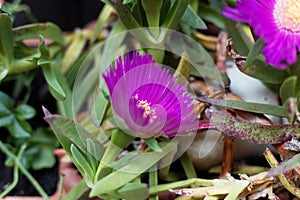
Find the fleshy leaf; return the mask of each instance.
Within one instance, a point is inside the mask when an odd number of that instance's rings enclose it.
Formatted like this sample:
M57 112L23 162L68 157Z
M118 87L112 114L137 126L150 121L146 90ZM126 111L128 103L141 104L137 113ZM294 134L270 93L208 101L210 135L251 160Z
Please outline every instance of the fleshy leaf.
M298 79L297 76L291 76L284 80L284 81L281 86L279 91L280 97L282 101L283 102L285 102L289 99L287 98L293 97L297 98L299 92L298 88L300 87L296 84L298 83Z
M277 116L284 117L288 117L288 108L284 106L279 106L267 104L263 104L250 102L243 102L231 100L213 99L214 98L199 97L198 100L207 103L214 105L231 108L250 112L264 114Z
M148 193L147 185L146 184L135 182L137 183L129 183L125 185L116 191L122 196L123 199L132 199L134 196L134 199L147 199Z
M35 116L36 112L34 108L30 106L25 104L22 104L18 106L15 110L15 112L19 119L30 119Z
M83 32L79 31L75 31L74 34L74 38L68 47L64 54L62 61L61 71L64 73L68 71L70 69L80 56L86 43L87 39Z
M123 186L129 182L133 180L141 174L143 173L150 168L155 164L161 159L167 155L176 148L177 144L178 143L170 143L163 148L163 152L151 152L143 154L138 154L138 156L129 163L116 171L111 173L95 183L95 187L92 190L90 194L91 197L107 193Z
M98 94L93 105L92 111L92 119L96 126L96 127L100 127L103 122L106 112L107 112L110 105L109 95L108 95L106 91L102 90L98 92Z
M93 137L90 133L86 131L84 127L70 119L63 116L57 115L53 115L50 113L44 108L43 107L45 115L44 119L49 123L59 141L70 157L74 159L70 147L71 149L71 144L73 143L83 152L87 152L87 144L86 144L89 140L89 142L93 141L93 143L97 152L94 152L96 155L94 155L96 159L100 159L104 153L105 149L97 140L97 139ZM89 152L89 153L93 153L93 152Z
M163 21L162 27L169 29L173 29L180 21L185 12L189 2L185 0L176 0L173 4L171 8L171 9L166 17L164 23Z
M264 58L261 52L262 47L263 48L264 44L263 40L259 39L258 39L252 48L251 48L246 60L245 65L244 63L243 69L239 69L243 72L248 75L258 79L264 82L274 84L279 84L283 82L288 75L287 71L279 70L278 70L273 67L269 66L264 63Z
M90 180L93 180L94 175L94 171L88 161L85 157L82 152L80 152L78 148L75 145L71 144L71 148L70 148L74 159L73 160L74 163L76 163L76 166L80 166L79 169L82 175L85 176L85 172L87 174Z
M13 107L15 102L14 99L13 99L4 93L0 91L0 127L5 127L10 131L11 135L17 138L23 138L30 137L31 128L28 122L24 120L27 118L25 117L31 117L33 113L27 113L24 110L20 112L21 111ZM26 105L22 105L28 108L31 106ZM35 112L31 109L30 108L31 112Z
M0 17L0 28L1 26L0 33L0 53L6 61L7 63L5 64L10 64L13 59L14 55L13 56L14 48L14 41L12 30L12 21L10 17L6 14L2 14L1 12Z
M235 137L239 138L243 140L247 140L255 143L268 144L272 144L281 143L286 141L296 136L300 137L300 125L276 125L272 126L254 123L249 122L236 117L231 116L223 112L217 111L210 111L206 110L206 115L210 118L211 122L215 125L217 129L224 133L226 135L231 137Z
M143 139L145 142L149 147L151 149L154 151L158 152L162 152L162 150L155 138L145 138Z
M31 24L23 26L18 27L13 30L15 41L21 41L25 39L39 38L40 34L41 35L46 38L50 39L62 45L66 44L65 43L65 39L59 27L52 23L48 23L50 22L46 23L43 23Z
M50 91L53 96L58 100L63 101L66 97L66 95L64 91L59 83L57 79L57 77L56 73L60 73L58 72L54 72L58 70L53 67L49 66L43 66L42 69L43 69L43 73L48 85Z
M207 29L207 27L205 23L198 15L189 4L187 8L185 11L183 17L182 15L182 19L183 23L185 23L192 27L199 29Z

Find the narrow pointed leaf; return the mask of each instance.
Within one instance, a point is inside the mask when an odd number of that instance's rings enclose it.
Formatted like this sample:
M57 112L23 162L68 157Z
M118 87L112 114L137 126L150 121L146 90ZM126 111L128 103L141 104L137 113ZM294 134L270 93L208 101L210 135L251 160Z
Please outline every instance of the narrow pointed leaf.
M91 39L91 43L94 43L102 31L103 28L105 24L114 10L111 5L105 5L102 10L99 16L98 17L96 27L93 33L93 35Z
M214 98L199 97L198 100L207 103L214 105L231 108L235 109L240 110L256 113L271 115L282 117L287 117L288 115L288 108L284 106L279 106L267 104L263 104L250 102L243 102L231 100L213 99Z
M86 172L89 177L90 180L92 180L94 176L94 172L92 168L87 160L84 156L78 149L75 145L72 144L70 149L71 149L72 154L74 159L73 161L77 163L76 166L80 166L80 171L83 176Z
M8 65L13 60L14 54L13 56L14 50L14 41L12 29L12 22L10 17L6 14L0 14L0 54L2 55L4 59L7 59Z
M134 159L129 163L123 167L114 172L111 173L97 182L96 181L95 186L92 190L90 196L92 197L103 194L107 193L123 186L129 182L133 180L140 175L150 168L174 149L178 145L175 143L171 143L164 147L163 152L151 152L143 154L141 154Z
M50 91L53 96L58 100L63 101L66 97L66 95L64 91L57 80L56 72L52 71L56 69L52 68L52 70L50 66L44 66L42 67L44 76L48 85Z
M110 105L109 95L103 90L101 90L98 94L93 105L92 111L92 119L96 126L99 127L100 127L103 122L103 120L105 116L106 112L107 112Z
M198 15L189 4L187 8L185 11L183 17L182 15L182 19L183 23L184 23L192 27L199 29L207 29L207 27L205 23Z
M145 138L143 139L148 146L150 148L154 151L158 152L162 152L162 150L155 138Z
M64 73L68 71L77 60L80 56L86 43L87 39L85 35L80 31L75 31L75 35L74 38L71 43L66 50L63 58L62 61L61 71Z
M94 143L96 151L94 156L98 159L101 158L105 150L105 148L98 142L96 138L93 137L90 133L86 131L84 127L70 119L60 115L53 115L50 113L44 108L42 109L44 109L45 117L44 116L45 121L49 123L59 141L68 154L71 158L73 157L71 151L71 144L74 143L82 152L86 152L86 143L88 139L91 143L91 141ZM88 152L91 153L93 152Z
M300 91L296 91L297 84L298 80L297 76L291 76L284 80L284 81L281 86L279 91L280 97L282 101L282 102L286 102L290 97L297 97L296 94Z
M133 199L133 197L138 200L138 199L142 200L143 199L147 199L148 193L148 189L146 184L140 183L129 183L127 184L121 188L117 190L117 193L120 194L123 199Z
M243 140L247 140L255 143L264 144L271 144L282 143L292 138L293 137L300 136L300 125L276 125L272 126L260 124L252 123L249 122L236 117L231 116L228 114L218 111L207 111L206 114L210 118L211 122L215 125L217 129L224 133L226 135L231 137L235 137L239 138Z
M189 2L185 0L176 0L173 4L172 8L171 9L166 17L165 21L163 22L162 27L169 29L172 29L176 27L179 23L181 19L184 14Z

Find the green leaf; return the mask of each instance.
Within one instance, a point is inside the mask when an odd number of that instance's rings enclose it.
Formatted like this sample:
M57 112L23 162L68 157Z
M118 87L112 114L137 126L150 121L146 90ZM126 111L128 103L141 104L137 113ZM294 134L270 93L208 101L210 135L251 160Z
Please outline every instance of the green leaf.
M58 100L63 101L66 97L66 95L64 91L59 83L57 79L57 77L56 73L59 73L58 70L53 67L49 66L43 66L42 68L44 76L48 85L48 87L52 95Z
M150 168L160 160L171 152L176 148L177 144L178 143L169 143L163 148L163 152L152 152L139 154L138 156L129 163L123 167L114 172L111 173L95 183L95 185L90 194L91 198L92 197L107 193L123 186L133 180L140 175Z
M199 29L207 29L207 27L205 23L198 15L189 4L186 10L185 9L184 15L183 15L181 20L185 23L192 27Z
M31 24L14 28L13 31L15 41L21 41L27 39L39 38L40 35L48 39L50 39L60 44L61 45L65 45L65 39L62 33L62 32L58 26L52 23L48 22L49 23L41 23Z
M284 70L279 70L271 66L267 65L262 61L257 59L256 59L251 63L253 64L246 66L248 67L241 72L243 72L248 75L255 78L260 80L266 83L275 84L281 84L288 76L288 72Z
M0 127L6 127L13 123L14 119L15 119L14 115L10 114L2 115L4 114L0 113Z
M146 184L140 183L128 183L116 191L124 199L128 199L142 200L147 199L148 195L148 189Z
M262 57L261 52L262 54L262 48L263 48L265 44L263 40L260 37L255 43L253 47L251 49L248 55L247 54L247 59L244 65L244 69L245 69L251 64L253 60L257 59L258 56Z
M0 91L0 112L6 111L4 112L7 113L10 111L8 110L12 110L14 106L15 102L15 100L14 99L10 97L6 94L4 92Z
M123 0L123 4L128 4L133 2L134 1L136 0Z
M75 145L71 144L71 152L73 156L73 162L76 163L76 166L80 166L79 170L84 177L87 174L89 178L89 180L93 180L94 176L94 172L92 168L89 163L85 157L78 149Z
M192 66L190 63L190 59L187 53L184 52L181 56L181 58L176 70L173 76L178 76L177 84L178 83L185 84L187 81L189 77L191 72Z
M283 82L280 88L279 94L282 101L282 102L286 102L290 97L297 97L299 92L297 89L297 84L298 80L297 76L290 76Z
M141 2L143 9L144 9L148 24L148 27L159 27L160 17L160 12L163 2L163 0L150 1L146 0L141 0ZM155 30L150 30L150 31L155 38L157 38L159 34L159 31L154 29Z
M165 20L170 10L172 2L170 1L172 0L164 0L162 6L160 13L160 24L162 24Z
M227 19L225 19L226 29L231 38L233 39L234 45L238 53L242 55L247 55L253 45L253 43L250 39L248 35L246 33L243 26L239 23L236 23L236 21L234 21Z
M41 149L40 153L36 155L35 155L34 159L32 163L32 169L35 170L40 170L46 168L50 168L54 166L55 162L56 162L55 157L53 154L53 150L48 148L44 148L46 149Z
M173 5L171 9L165 19L165 20L162 25L163 28L172 29L174 29L179 23L181 19L184 14L189 2L185 0L176 0L173 4Z
M127 4L123 4L123 1L121 0L117 0L117 2L113 5L115 5L115 9L116 9L120 17L121 15L120 19L125 26L128 30L132 29L141 28L140 24L138 23L130 10Z
M273 125L273 126L254 123L249 122L236 117L231 116L226 113L214 110L215 111L207 111L206 114L211 121L217 129L226 135L230 137L235 137L256 143L263 144L273 144L282 143L294 137L300 137L300 125Z
M38 152L32 154L32 161L31 165L32 169L37 170L39 170L45 168L52 168L55 164L56 160L54 154L53 155L53 150L59 147L59 143L56 138L54 134L47 128L39 128L35 131L34 131L28 141L28 146L34 146L38 147Z
M55 66L54 63L49 60L50 58L50 54L49 50L44 41L44 39L40 34L40 43L38 48L39 50L40 55L37 57L32 58L30 61L36 65L41 66L45 78L48 85L48 87L51 93L56 99L61 101L65 99L66 98L66 94L63 88L60 84L58 80L59 75L60 71L59 71L58 67Z
M31 136L31 128L29 124L25 121L17 120L19 119L14 119L11 124L10 123L7 127L11 135L16 138L27 138Z
M214 105L231 108L250 112L271 115L288 118L288 108L284 106L280 106L267 104L254 103L250 102L241 102L232 100L212 99L214 98L199 97L198 100L207 103Z
M15 112L18 118L23 120L26 119L30 119L35 116L36 112L34 108L28 105L24 104L20 104L15 110Z
M1 66L0 67L0 84L4 78L8 75L9 70L4 68Z
M226 27L224 18L219 11L218 11L214 9L210 6L205 3L199 3L199 12L198 12L200 17L205 20L205 21L210 22L222 29L225 29Z
M14 99L13 99L4 93L0 91L0 127L6 127L9 131L12 136L18 138L23 138L30 137L31 128L29 124L25 121L26 117L30 117L32 114L32 110L29 107L31 106L24 105L23 109L24 107L29 108L29 109L24 112L25 116L20 115L17 115L21 113L16 109L14 107L14 103L15 103ZM26 111L30 111L27 114Z
M223 87L227 86L230 82L228 77L225 75L219 72L208 52L197 42L193 41L194 40L189 41L189 45L187 45L187 41L185 41L181 39L180 39L175 42L170 43L169 46L171 51L176 53L180 55L183 52L187 53L190 58L191 64L197 66L193 66L191 70L191 74L196 76L199 77L199 76L205 78L205 80L207 80L206 78L216 81L217 83Z
M162 150L155 138L143 138L143 139L150 149L151 149L156 152L162 152Z
M69 191L64 198L64 200L85 200L89 199L87 194L90 189L87 185L85 181L83 180L80 182Z
M94 143L90 138L87 138L87 156L88 164L89 162L94 172L95 170L95 173L99 164L99 162L95 157L94 155L98 154L97 153L96 145Z
M73 40L72 41L70 45L69 43L67 50L66 50L62 60L61 69L62 73L64 73L68 71L71 67L77 60L80 56L85 46L87 39L83 32L79 31L75 31L75 35Z
M239 69L243 72L248 75L258 79L266 83L277 84L279 84L283 82L288 75L288 72L283 70L278 70L271 66L266 65L264 62L264 58L261 52L262 47L263 49L264 43L262 39L258 39L254 45L250 50L249 54L247 55L247 59L244 65L243 69Z
M10 17L6 14L0 14L0 53L6 63L5 64L6 68L11 63L14 57L14 41L12 29L12 21Z
M73 143L83 152L87 152L87 146L86 142L91 142L92 141L95 146L94 150L96 150L95 154L93 155L96 159L100 160L100 159L104 153L105 149L103 145L93 136L88 132L86 131L84 127L70 119L60 115L53 115L50 113L44 108L43 108L45 115L44 119L49 123L59 141L70 157L73 161L73 155L71 152L71 144ZM93 152L88 152L91 153Z
M110 101L109 96L106 91L105 92L103 88L98 94L93 105L92 111L92 117L93 121L97 127L100 127L102 125L103 121L104 118L107 111L110 106Z
M107 22L109 18L114 10L110 5L106 5L102 8L101 12L98 17L96 27L94 30L93 35L90 42L92 45L96 40L97 38L101 33L104 26Z

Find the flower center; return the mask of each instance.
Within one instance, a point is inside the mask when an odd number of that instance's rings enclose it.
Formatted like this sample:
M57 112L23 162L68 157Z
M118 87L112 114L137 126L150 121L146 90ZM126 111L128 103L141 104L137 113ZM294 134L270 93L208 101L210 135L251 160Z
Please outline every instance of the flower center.
M274 7L273 15L278 26L287 30L294 32L299 32L300 30L300 0L276 0Z
M138 100L138 94L137 94L133 97L137 100L136 107L141 109L143 110L143 114L142 115L144 119L147 119L149 116L149 120L148 122L149 124L153 123L154 120L157 119L157 115L156 114L155 109L151 108L150 104L152 103L148 103L147 100Z

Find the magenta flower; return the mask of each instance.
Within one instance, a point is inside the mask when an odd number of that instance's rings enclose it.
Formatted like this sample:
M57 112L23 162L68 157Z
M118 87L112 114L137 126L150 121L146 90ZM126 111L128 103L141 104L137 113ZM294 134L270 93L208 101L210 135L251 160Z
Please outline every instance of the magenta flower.
M248 23L253 29L256 35L260 37L264 40L265 44L263 51L266 58L266 63L272 65L278 69L286 69L291 64L295 63L297 60L297 53L300 49L300 2L297 0L236 0L236 8L226 7L223 11L223 15L229 18Z
M196 123L195 116L192 112L193 108L193 97L186 92L186 85L176 84L177 78L173 77L166 68L156 64L151 55L140 55L134 51L117 59L115 66L111 66L110 68L103 76L109 90L112 106L115 112L125 123L130 132L141 137L147 137L163 135L174 135L196 128Z

